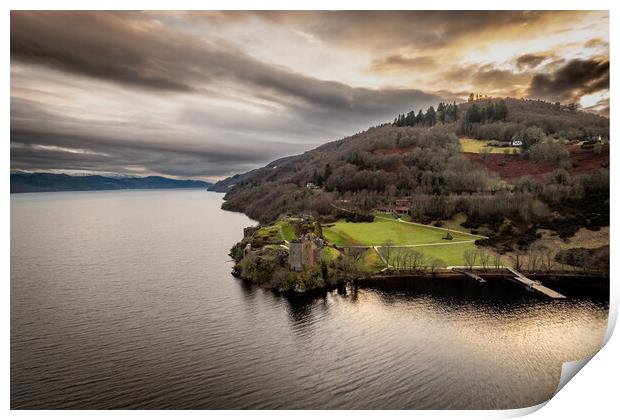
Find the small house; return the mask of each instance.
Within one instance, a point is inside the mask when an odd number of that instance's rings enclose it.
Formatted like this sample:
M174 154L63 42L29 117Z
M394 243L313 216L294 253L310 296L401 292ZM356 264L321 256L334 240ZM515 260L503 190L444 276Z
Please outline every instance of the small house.
M394 206L392 210L392 212L398 215L405 215L409 214L410 208L407 206Z

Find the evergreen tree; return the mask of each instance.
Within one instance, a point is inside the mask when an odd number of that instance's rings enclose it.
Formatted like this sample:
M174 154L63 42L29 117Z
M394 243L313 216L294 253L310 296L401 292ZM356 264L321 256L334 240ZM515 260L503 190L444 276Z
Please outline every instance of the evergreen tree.
M410 111L407 115L405 121L405 125L408 126L414 126L416 121L415 113L414 111Z
M435 110L433 106L430 106L427 111L426 114L425 118L426 122L429 126L434 126L436 123L436 114Z
M490 121L496 121L497 118L496 113L496 105L492 103L491 103L487 109L487 120Z
M500 120L505 121L507 117L508 113L508 109L505 100L501 100L497 105L495 115L496 120Z
M327 163L324 170L323 180L326 181L328 180L332 172L332 170L329 163Z
M443 102L440 102L437 109L437 118L443 125L446 121L446 108Z
M421 109L420 109L416 117L416 124L421 125L425 124L424 123L425 118L423 113Z
M471 123L477 123L481 122L481 114L480 109L478 106L474 104L468 110L466 114L466 122Z

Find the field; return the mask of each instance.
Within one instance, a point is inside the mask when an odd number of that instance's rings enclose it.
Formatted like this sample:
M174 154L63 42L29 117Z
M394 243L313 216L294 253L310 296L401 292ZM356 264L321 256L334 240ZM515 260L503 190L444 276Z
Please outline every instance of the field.
M468 249L474 249L477 247L471 242L467 243L460 243L441 245L414 247L410 249L423 252L424 256L430 259L439 259L443 261L442 266L464 266L466 263L463 258L464 251ZM392 256L390 263L393 264L393 258Z
M275 224L280 226L280 236L284 240L289 242L297 238L296 237L295 233L293 228L289 223L282 221Z
M258 232L259 237L265 240L274 239L279 241L281 240L289 242L297 238L296 237L293 227L288 222L284 220L280 220L271 225L261 227Z
M520 152L520 148L516 147L486 147L487 143L489 143L489 140L479 140L468 138L459 138L459 142L462 148L462 151L466 153L481 153L481 149L485 148L488 149L489 153L498 154L504 154L507 149L511 154Z
M450 232L453 237L450 241L442 238L447 234L445 229L402 222L388 216L381 215L375 218L373 223L349 223L341 221L323 227L323 236L331 243L342 246L380 246L390 239L394 246L405 246L423 252L426 256L443 260L446 265L464 265L463 252L467 249L475 249L473 241L479 237L465 233Z
M444 243L448 244L461 241L478 239L478 237L465 233L450 232L453 237L452 241L441 239L447 234L444 229L402 222L400 222L390 216L382 215L376 217L373 223L351 223L340 221L323 227L323 235L330 242L337 245L354 245L379 246L389 239L395 245L414 245Z

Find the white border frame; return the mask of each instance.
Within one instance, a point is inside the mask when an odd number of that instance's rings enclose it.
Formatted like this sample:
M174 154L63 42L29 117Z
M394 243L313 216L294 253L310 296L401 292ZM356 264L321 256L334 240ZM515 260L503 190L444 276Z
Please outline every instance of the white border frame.
M408 1L384 0L379 3L367 1L299 0L294 2L282 0L263 0L259 2L246 0L215 0L207 2L187 0L165 1L161 0L109 1L93 0L88 1L64 0L52 2L40 0L9 1L4 2L5 12L2 17L4 59L10 61L10 10L80 9L91 10L155 9L160 10L200 10L204 9L223 10L245 9L300 10L364 10L379 7L383 10L430 9L459 10L468 5L471 10L610 10L610 51L612 66L610 97L615 97L615 76L613 63L617 62L617 32L614 28L616 3L596 0L584 1L504 1L472 0L468 2L445 0L440 3L420 3ZM571 381L560 393L548 402L548 407L536 413L537 418L554 418L560 416L567 418L599 417L611 412L615 412L617 407L615 387L619 370L619 363L614 353L618 354L620 347L617 337L609 340L617 319L619 298L617 275L620 269L612 263L609 322L606 340L607 344L579 374L579 379ZM2 265L4 316L2 320L2 332L4 340L2 351L4 362L1 400L6 410L10 408L10 363L10 196L9 192L10 152L7 138L2 155L6 175L2 183L4 192L1 209L3 218ZM546 404L516 410L466 411L416 411L414 415L424 418L451 418L455 417L476 419L514 417L532 413ZM180 411L173 414L187 418L197 418L206 415L241 417L249 416L267 419L297 417L303 419L317 416L314 411L276 411L226 411ZM10 411L12 417L27 418L43 416L53 418L81 418L85 415L95 419L109 416L109 411ZM6 106L2 108L3 115L2 122L4 134L10 132L10 67L6 62L2 69L5 81L3 87ZM319 414L329 418L354 416L358 419L374 416L374 412L362 411L330 411ZM620 196L620 182L612 182L611 201L611 214L619 214L616 198ZM619 227L612 223L611 230L612 255L611 260L615 261L616 249L613 245L619 234ZM391 411L381 413L394 418L408 418L413 414L407 411ZM610 115L612 137L617 131L617 113L612 105ZM128 418L143 414L135 411L115 411L113 415ZM613 162L618 162L619 149L611 139L611 154ZM168 411L148 411L149 415L155 418L168 418ZM611 181L619 181L617 174L612 163Z

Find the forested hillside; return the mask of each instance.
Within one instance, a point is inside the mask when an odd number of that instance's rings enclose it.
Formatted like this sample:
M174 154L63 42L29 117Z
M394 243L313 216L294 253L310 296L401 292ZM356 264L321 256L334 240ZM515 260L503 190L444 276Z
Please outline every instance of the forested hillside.
M534 234L537 228L546 227L568 236L582 225L593 229L609 224L609 172L599 157L608 153L609 123L608 119L563 105L529 100L483 98L462 104L445 104L420 112L411 111L396 117L395 121L337 141L327 143L315 149L237 178L227 193L223 208L243 212L262 222L272 221L285 213L312 213L327 220L333 216L335 203L362 213L371 211L377 206L404 198L408 199L413 220L425 222L447 219L458 213L467 214L466 224L486 230L497 244L510 233ZM458 139L463 136L497 142L521 140L519 154L497 154L499 168L502 164L531 165L532 175L525 173L515 177L507 177L486 164L486 154L464 153ZM579 150L584 161L571 162L572 149ZM580 171L575 170L591 157L596 165Z

